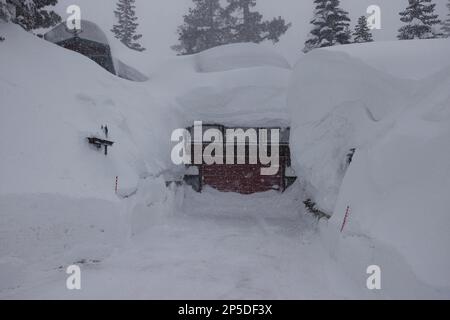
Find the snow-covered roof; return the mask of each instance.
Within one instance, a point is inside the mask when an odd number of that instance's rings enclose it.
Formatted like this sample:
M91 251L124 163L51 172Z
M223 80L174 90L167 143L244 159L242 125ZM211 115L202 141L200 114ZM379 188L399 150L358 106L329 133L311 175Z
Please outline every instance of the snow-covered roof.
M94 23L85 19L80 21L81 26L81 30L77 32L79 38L88 40L103 44L108 44L108 40L104 32ZM63 22L44 35L44 38L48 41L55 43L57 43L73 38L75 34L74 31L68 29L66 22Z
M278 53L260 44L251 44L241 43L217 47L195 55L174 58L152 72L152 79L158 79L159 83L171 89L171 97L175 97L175 104L185 127L193 125L195 121L201 121L205 124L209 123L233 127L290 127L291 119L286 103L286 91L292 71L286 59Z
M206 50L195 55L196 68L198 72L216 72L239 69L258 67L265 66L269 66L287 69L291 69L289 62L282 56L272 49L255 43L239 43L235 44L232 44L220 46Z

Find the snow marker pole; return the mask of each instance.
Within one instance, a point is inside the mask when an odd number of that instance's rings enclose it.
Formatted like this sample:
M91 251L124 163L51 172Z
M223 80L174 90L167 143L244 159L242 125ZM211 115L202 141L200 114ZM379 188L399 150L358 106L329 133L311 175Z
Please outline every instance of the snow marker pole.
M116 176L115 185L115 192L117 195L118 189L118 176Z
M342 226L340 232L342 233L347 222L348 217L350 212L350 208L351 207L347 206L346 212Z

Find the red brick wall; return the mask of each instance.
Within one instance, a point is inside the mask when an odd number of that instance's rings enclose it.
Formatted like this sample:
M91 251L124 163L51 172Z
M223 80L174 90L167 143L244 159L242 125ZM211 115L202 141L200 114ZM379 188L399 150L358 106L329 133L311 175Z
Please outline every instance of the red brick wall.
M283 168L280 169L277 175L271 176L261 176L261 165L250 165L203 165L200 169L200 173L202 177L202 184L210 186L220 191L229 192L235 192L245 194L250 194L258 192L263 192L271 190L283 190L284 186L283 175Z

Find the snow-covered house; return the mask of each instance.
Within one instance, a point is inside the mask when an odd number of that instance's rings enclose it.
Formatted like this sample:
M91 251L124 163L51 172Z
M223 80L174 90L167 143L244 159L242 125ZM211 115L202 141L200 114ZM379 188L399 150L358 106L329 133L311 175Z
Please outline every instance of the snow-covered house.
M116 74L110 47L108 40L105 34L95 23L85 20L80 20L81 30L69 30L65 22L58 25L44 35L44 39L65 48L79 53L85 55L111 73Z

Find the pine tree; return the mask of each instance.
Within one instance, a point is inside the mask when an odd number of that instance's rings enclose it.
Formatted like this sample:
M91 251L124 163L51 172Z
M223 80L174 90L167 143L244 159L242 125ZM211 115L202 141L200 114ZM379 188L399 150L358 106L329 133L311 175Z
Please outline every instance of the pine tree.
M112 31L115 35L115 37L121 41L124 45L131 49L141 52L147 50L143 47L136 41L143 37L142 35L136 33L137 28L139 25L136 21L139 19L136 17L135 4L135 0L118 0L117 6L117 10L114 11L115 15L118 20L118 24L114 25Z
M11 20L12 16L12 6L8 4L6 0L0 0L0 20L3 21L7 22Z
M432 27L440 23L438 16L435 12L435 8L436 4L432 3L432 0L408 0L409 4L405 11L400 12L401 19L400 20L406 24L399 29L398 39L403 40L437 38L440 34Z
M231 37L226 35L230 30L226 28L227 18L219 0L193 0L194 7L189 9L188 14L184 15L184 23L178 28L179 44L171 47L182 55L197 53L210 48L221 45L226 43L226 39Z
M373 41L373 37L369 27L368 26L367 18L365 16L361 16L358 20L358 24L356 25L355 30L353 34L355 43L360 43L371 42Z
M288 30L291 25L290 23L286 23L282 17L275 18L270 21L263 21L263 17L259 12L251 10L256 6L256 0L228 0L228 5L225 12L228 18L231 23L232 37L228 42L248 42L259 43L266 40L270 40L274 43L278 42L280 37Z
M10 21L11 17L10 7L9 9L6 2L6 1L7 0L0 0L0 23ZM0 35L0 42L4 41L5 39L4 37Z
M306 53L315 48L326 47L333 46L337 44L346 44L350 43L351 37L351 33L349 28L350 24L350 19L348 16L348 12L340 8L340 0L313 0L316 5L314 13L314 17L311 23L314 27L311 31L308 39L305 43L305 48L302 50Z
M0 0L0 20L8 22L9 21L18 24L28 31L39 28L47 28L52 26L61 21L61 17L47 7L56 5L57 0L29 0L25 1L21 0ZM0 41L4 41L6 39L0 36Z
M226 9L221 6L220 0L193 0L195 6L189 10L188 14L184 16L184 24L178 28L179 39L180 43L172 48L182 54L193 54L216 46L233 43L244 42L250 42L259 43L265 40L269 40L275 43L278 42L280 37L287 31L290 26L280 17L274 19L270 21L263 21L263 16L258 12L250 10L256 5L256 0L229 0Z
M14 7L15 11L15 17L12 18L12 21L22 26L25 30L29 31L34 29L43 28L48 28L60 22L61 22L61 18L57 13L47 7L51 6L55 6L57 4L57 0L28 0L24 1L14 0L6 0L6 3Z
M449 38L450 36L450 0L448 0L447 7L449 11L447 15L447 19L443 22L442 29L443 36Z

